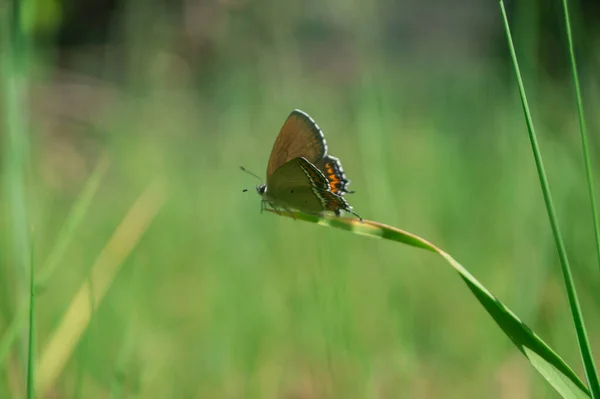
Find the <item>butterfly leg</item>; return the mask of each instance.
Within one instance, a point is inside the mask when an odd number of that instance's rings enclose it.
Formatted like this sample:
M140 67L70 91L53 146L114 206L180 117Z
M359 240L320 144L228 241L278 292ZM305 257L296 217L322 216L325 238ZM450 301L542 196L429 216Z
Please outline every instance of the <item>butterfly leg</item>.
M281 215L281 211L271 202L270 202L263 200L261 202L261 214L263 210L268 209L268 205L269 206L279 215Z
M351 209L348 209L347 211L352 214L356 216L360 221L362 223L364 223L364 220L355 212Z
M268 203L277 214L281 216L281 211L276 207L275 206L273 203L270 202Z
M350 208L347 208L343 210L350 213L351 213L359 219L362 224L365 221L359 215ZM335 211L336 216L340 217L342 214L341 210L339 209Z
M265 200L262 200L261 203L261 215L263 211L264 210L268 210L268 206L269 206L276 212L280 215L282 215L281 214L278 208L275 207L274 204Z

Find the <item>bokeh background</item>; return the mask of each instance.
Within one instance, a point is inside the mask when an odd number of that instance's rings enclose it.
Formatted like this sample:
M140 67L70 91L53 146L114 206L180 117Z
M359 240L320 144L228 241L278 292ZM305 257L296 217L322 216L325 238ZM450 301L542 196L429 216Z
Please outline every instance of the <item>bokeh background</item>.
M497 2L469 0L286 1L268 0L34 0L24 3L22 21L27 40L26 100L23 104L23 208L17 216L10 161L3 162L0 243L0 341L11 333L11 324L27 308L28 264L19 245L30 242L36 270L42 270L60 243L67 243L37 297L35 357L46 361L36 378L50 380L39 398L553 398L558 396L501 332L451 268L431 254L416 249L259 212L259 198L253 191L258 181L238 169L240 164L262 176L276 135L292 108L303 109L323 128L332 154L340 158L356 192L347 198L361 216L414 232L450 252L550 345L583 377L575 336L532 156ZM593 345L600 352L599 279L560 1L506 1L541 147ZM594 166L597 177L600 118L600 9L598 1L570 1ZM0 366L0 398L25 397L27 327L23 323ZM150 214L148 226L128 228L106 249L111 238L140 196L163 197L152 190L158 178L165 197ZM82 287L110 274L107 266L92 274L92 264L106 255L114 273L103 292L88 295L95 311L80 307L68 313ZM60 237L98 164L104 172L95 193L66 241ZM0 152L4 161L11 159L12 145L3 122ZM58 330L65 364L48 349ZM80 336L64 320L88 315ZM120 259L110 255L139 237L139 242ZM7 1L0 3L1 26L11 18ZM29 241L21 226L24 220L35 230ZM1 107L0 116L7 121L7 107Z

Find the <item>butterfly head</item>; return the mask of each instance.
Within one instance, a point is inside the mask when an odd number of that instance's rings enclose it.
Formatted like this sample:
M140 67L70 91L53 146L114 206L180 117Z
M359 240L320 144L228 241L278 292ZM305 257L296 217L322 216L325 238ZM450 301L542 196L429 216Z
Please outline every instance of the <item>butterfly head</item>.
M257 193L262 196L264 196L267 190L267 188L266 184L263 183L256 187Z
M264 197L266 195L267 187L265 183L261 183L260 185L256 186L256 190L258 194ZM260 177L242 166L240 166L241 170L257 178L257 179L262 181ZM246 191L248 190L243 190Z

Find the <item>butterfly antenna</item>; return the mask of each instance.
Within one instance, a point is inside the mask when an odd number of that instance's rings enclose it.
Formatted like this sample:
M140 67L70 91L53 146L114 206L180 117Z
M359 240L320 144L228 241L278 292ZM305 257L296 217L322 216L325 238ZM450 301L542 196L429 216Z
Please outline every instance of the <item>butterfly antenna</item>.
M262 181L262 180L259 176L248 170L242 166L240 166L240 169L245 172L255 177L259 180Z

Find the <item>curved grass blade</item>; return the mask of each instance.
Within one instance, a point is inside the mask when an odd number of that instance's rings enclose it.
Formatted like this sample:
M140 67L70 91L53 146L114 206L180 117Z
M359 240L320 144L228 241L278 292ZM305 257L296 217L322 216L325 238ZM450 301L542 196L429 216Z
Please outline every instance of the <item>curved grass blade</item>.
M297 212L283 213L282 216L290 217L325 226L343 229L357 234L396 241L415 247L437 253L455 269L474 295L498 325L533 366L552 386L563 398L590 398L589 390L559 355L555 352L507 307L488 290L458 262L447 253L435 245L420 237L405 231L377 222L366 220L362 223L356 219L327 216L320 217ZM277 213L269 208L268 212Z

